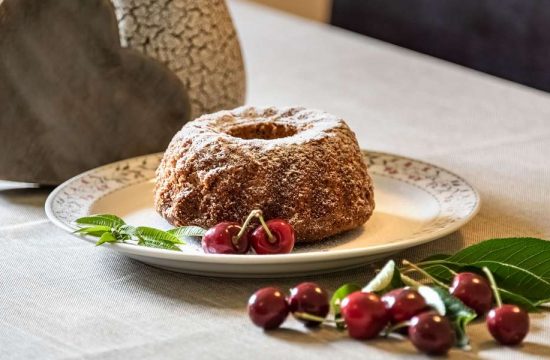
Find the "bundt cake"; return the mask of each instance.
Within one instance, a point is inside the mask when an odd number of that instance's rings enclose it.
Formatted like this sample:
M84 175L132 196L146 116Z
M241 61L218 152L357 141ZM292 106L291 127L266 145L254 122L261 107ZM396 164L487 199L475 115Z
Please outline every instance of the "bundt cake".
M243 221L252 209L261 209L266 219L283 218L293 225L298 242L316 241L358 227L368 220L374 210L373 186L355 136L343 120L324 112L297 107L277 109L273 108L240 107L236 109L205 115L186 124L172 139L157 170L154 199L157 211L174 226L196 225L208 228L222 221Z

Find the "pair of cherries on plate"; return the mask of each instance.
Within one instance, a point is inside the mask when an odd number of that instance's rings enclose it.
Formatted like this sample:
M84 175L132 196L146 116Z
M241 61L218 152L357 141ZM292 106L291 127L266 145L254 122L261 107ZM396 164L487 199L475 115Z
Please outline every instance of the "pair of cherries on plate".
M294 247L295 241L295 235L293 227L287 221L280 219L273 219L265 221L261 210L253 210L242 225L235 222L222 222L209 229L202 238L202 248L206 253L215 254L246 254L252 248L256 254L262 255L279 254L286 254L291 252ZM250 222L255 219L258 219L260 223L253 231L249 228Z

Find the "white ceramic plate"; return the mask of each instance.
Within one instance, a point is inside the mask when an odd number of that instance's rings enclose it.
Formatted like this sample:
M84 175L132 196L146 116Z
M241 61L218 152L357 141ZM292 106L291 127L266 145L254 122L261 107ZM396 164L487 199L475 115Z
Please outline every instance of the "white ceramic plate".
M291 254L279 255L212 255L203 253L198 242L190 239L180 252L150 248L129 244L110 244L104 245L127 256L157 267L187 273L211 276L238 277L270 277L293 276L327 272L359 266L407 248L433 240L455 231L469 221L478 211L480 200L475 189L460 177L444 169L419 161L395 155L365 151L364 155L369 167L369 172L374 179L376 208L370 220L362 227L339 236L309 245L298 245ZM115 214L125 219L127 223L169 229L170 225L154 211L152 203L155 170L163 154L153 154L121 161L94 169L68 180L53 191L48 198L45 207L49 219L58 226L70 232L75 230L74 219L90 214L105 213ZM94 243L96 238L77 236Z

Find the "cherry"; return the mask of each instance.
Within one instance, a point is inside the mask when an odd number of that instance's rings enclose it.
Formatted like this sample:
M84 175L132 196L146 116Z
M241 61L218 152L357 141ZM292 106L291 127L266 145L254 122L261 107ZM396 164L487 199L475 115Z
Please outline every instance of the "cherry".
M431 311L422 313L413 317L410 324L408 332L409 337L414 346L419 350L428 354L435 355L445 355L455 343L455 334L451 324L448 319L434 312Z
M389 313L391 322L395 324L409 320L414 316L426 310L428 308L425 300L416 290L408 288L399 288L391 291L382 296L381 300L384 302Z
M341 311L347 327L349 335L354 338L360 340L374 338L381 332L388 323L390 319L390 315L384 304L376 294L367 292L360 292L358 291L351 294L342 300L341 305Z
M469 272L464 272L456 275L453 280L451 287L449 290L451 294L459 299L467 306L474 310L478 316L483 316L490 310L493 302L493 296L491 288L487 280L483 277L477 274Z
M515 305L505 304L498 307L494 308L488 313L486 321L488 329L494 339L503 345L516 345L522 342L529 330L529 316L524 310Z
M497 306L489 311L486 319L486 323L489 331L495 340L504 345L516 345L522 342L529 330L530 321L527 312L515 305L507 304L503 304L498 287L491 271L486 266L482 269L486 274L489 280L496 302Z
M250 232L246 231L239 237L242 228L238 223L230 222L221 222L208 230L202 238L202 248L206 253L217 254L243 254L248 252L250 247Z
M284 322L288 315L289 311L289 306L283 293L278 288L270 287L266 287L257 291L249 298L248 305L248 313L250 318L254 324L267 330L277 328Z
M290 290L290 295L288 299L290 310L293 314L298 313L304 313L322 318L326 317L329 311L329 294L315 283L311 282L304 282L296 286ZM306 325L311 327L320 325L321 322L313 320L309 320L303 319L297 316L297 319L305 323Z
M295 242L295 235L293 227L287 221L280 219L272 219L263 224L263 219L260 217L262 224L256 228L252 234L251 239L252 246L256 253L261 255L268 254L284 254L292 252ZM269 234L266 230L266 226L269 230Z

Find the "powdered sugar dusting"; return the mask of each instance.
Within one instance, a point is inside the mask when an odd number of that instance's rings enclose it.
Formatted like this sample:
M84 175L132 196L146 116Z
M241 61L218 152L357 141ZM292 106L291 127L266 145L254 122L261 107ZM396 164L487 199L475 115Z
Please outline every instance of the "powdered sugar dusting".
M364 223L370 216L374 207L372 183L354 135L343 120L321 111L301 108L264 108L243 107L232 110L206 115L185 125L172 140L158 169L155 196L155 202L158 212L174 225L196 225L209 227L221 221L242 221L252 209L261 209L268 218L284 218L294 226L299 241L313 241L354 228Z

